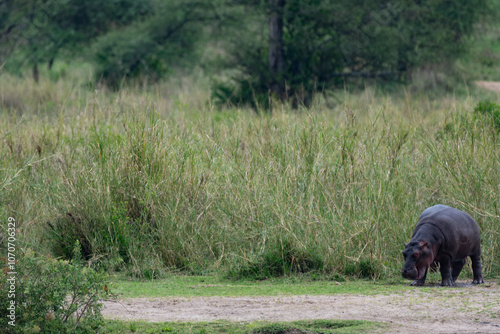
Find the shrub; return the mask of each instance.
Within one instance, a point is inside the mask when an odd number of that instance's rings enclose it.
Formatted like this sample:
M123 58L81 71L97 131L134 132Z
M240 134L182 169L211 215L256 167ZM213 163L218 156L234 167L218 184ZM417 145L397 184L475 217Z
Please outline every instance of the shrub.
M122 30L117 30L99 38L94 47L94 61L96 65L95 78L113 89L118 89L123 81L132 79L155 82L171 70L192 59L195 54L194 47L201 33L201 26L199 21L206 15L207 7L196 1L180 1L176 0L162 3L158 2L155 8L156 14L151 16L148 20L138 21Z
M0 303L0 327L4 333L93 333L100 325L102 321L101 310L102 305L97 301L104 292L105 282L105 276L89 268L84 267L81 255L81 247L77 241L74 251L74 258L71 262L42 257L37 255L31 250L26 251L16 265L15 316L15 327L8 324L7 314L11 299L5 297L11 284L7 279L11 277L6 271L1 275L0 282L2 297Z

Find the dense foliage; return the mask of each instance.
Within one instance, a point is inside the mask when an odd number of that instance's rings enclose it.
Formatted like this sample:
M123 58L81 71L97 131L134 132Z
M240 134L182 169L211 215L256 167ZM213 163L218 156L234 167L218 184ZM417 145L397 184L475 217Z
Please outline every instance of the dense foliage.
M39 0L33 1L7 0L0 3L0 44L0 61L6 61L6 70L19 71L26 67L33 67L34 80L38 80L38 64L47 63L50 68L55 58L62 54L81 55L85 53L84 49L94 38L107 32L111 29L128 25L138 18L150 13L152 9L150 1L135 1L131 0L109 1L53 0Z
M72 262L43 257L29 249L18 248L16 253L21 256L16 263L15 270L16 276L8 275L8 269L0 273L0 291L2 295L0 302L0 330L5 333L94 333L103 320L100 311L102 306L98 300L104 295L105 280L103 275L96 272L92 269L84 267L80 254L81 250L78 241L74 246L73 258ZM15 306L10 304L15 300ZM11 292L14 297L10 298ZM16 311L11 312L11 308Z
M148 20L136 22L125 29L115 31L100 38L94 46L94 59L96 66L96 78L116 89L123 80L138 78L145 80L156 80L166 73L169 69L191 65L195 43L201 35L203 24L208 18L206 5L199 1L171 1L158 3L155 9L155 13Z
M219 85L216 95L219 99L233 103L250 102L255 106L268 105L269 93L280 99L291 99L299 103L310 104L314 93L344 84L349 78L380 78L386 80L404 81L411 78L412 71L422 66L432 64L451 64L465 49L466 38L473 31L474 25L480 18L484 21L488 0L466 1L429 0L425 1L402 0L389 2L368 0L355 2L349 1L288 0L279 2L261 2L261 6L248 4L253 15L245 14L240 25L243 30L230 44L231 56L227 67L239 69L230 82ZM282 36L276 36L280 40L283 65L279 71L273 70L269 63L269 51L272 46L273 32L267 28L273 14L280 16L282 27Z

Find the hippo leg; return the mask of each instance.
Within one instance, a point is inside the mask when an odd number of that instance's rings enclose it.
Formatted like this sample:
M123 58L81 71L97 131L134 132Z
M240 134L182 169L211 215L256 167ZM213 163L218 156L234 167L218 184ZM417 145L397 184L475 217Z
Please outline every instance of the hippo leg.
M473 273L474 278L472 284L479 284L484 283L483 277L482 274L482 270L480 260L480 254L471 256L472 267Z
M415 280L411 283L409 284L412 286L423 286L425 282L427 273L428 271L428 269L427 268L422 278Z
M442 278L442 281L441 286L453 286L454 284L453 280L452 279L452 271L451 260L448 258L440 260L440 270Z
M465 259L461 259L463 260L459 260L452 263L452 279L454 283L457 279L465 263Z

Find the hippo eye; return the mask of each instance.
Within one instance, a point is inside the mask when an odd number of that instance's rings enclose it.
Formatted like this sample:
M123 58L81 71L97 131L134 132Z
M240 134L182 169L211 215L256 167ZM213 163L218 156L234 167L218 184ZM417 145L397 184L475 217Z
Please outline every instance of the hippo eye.
M420 255L420 253L419 252L415 252L413 255L414 258L418 258Z

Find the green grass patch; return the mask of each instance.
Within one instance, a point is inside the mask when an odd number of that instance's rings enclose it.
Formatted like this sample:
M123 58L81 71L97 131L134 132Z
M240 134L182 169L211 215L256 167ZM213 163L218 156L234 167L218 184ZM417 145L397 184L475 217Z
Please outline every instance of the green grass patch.
M313 279L309 277L296 276L255 281L243 280L238 281L223 279L211 276L192 276L174 275L167 278L151 281L132 281L116 280L111 287L110 293L120 298L126 298L149 297L153 298L168 297L190 297L213 296L274 296L350 294L360 294L365 295L394 293L414 289L409 286L410 281L399 279L390 281L386 280L364 280L356 279L349 281L342 279ZM428 281L436 280L438 274L433 274ZM432 288L420 288L421 291L426 291Z
M109 333L118 334L152 333L207 334L215 333L254 334L291 334L336 333L340 334L357 333L368 333L382 326L374 322L345 320L319 320L288 322L268 323L263 322L249 323L233 323L224 321L210 322L186 323L171 322L163 323L129 322L123 321L108 320L98 333L103 334Z

